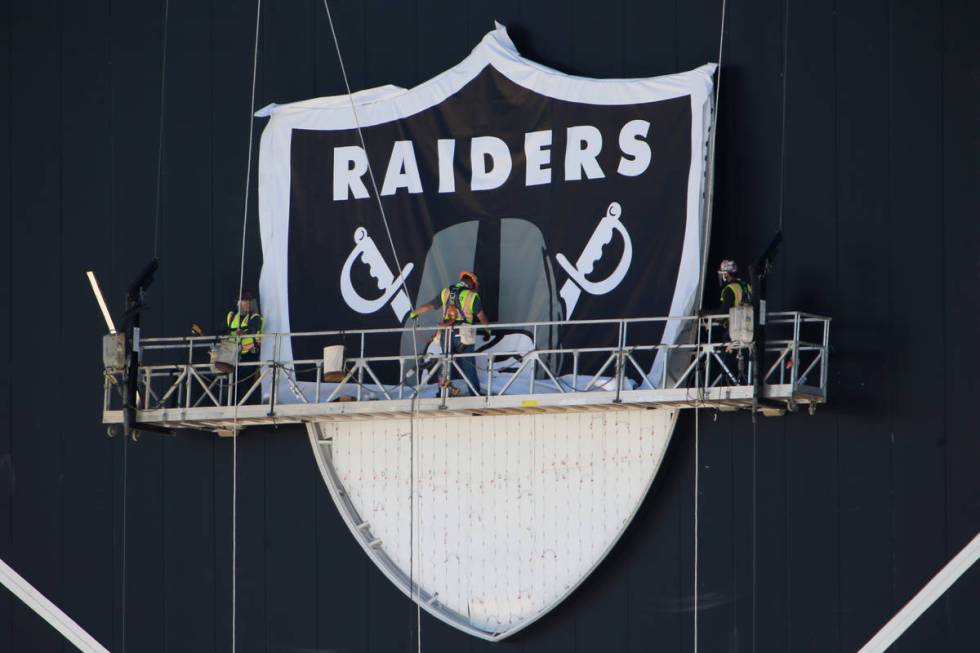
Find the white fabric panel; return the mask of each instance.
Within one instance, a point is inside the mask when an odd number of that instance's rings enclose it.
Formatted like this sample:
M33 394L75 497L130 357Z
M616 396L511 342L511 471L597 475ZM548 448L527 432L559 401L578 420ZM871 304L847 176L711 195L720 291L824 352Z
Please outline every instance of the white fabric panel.
M383 572L406 594L417 590L425 608L439 618L474 635L493 641L508 636L545 614L580 584L615 544L643 500L655 476L672 433L676 410L618 410L577 413L470 417L455 415L417 419L413 438L408 420L385 419L309 425L315 453L332 497L356 538ZM413 89L383 87L354 94L357 124L367 127L405 118L443 102L489 66L525 89L559 100L598 105L627 105L682 97L691 99L691 161L687 186L687 213L683 244L669 314L689 315L695 307L705 234L703 213L704 163L710 119L713 63L685 73L646 79L598 80L567 75L522 58L500 25L458 65ZM263 109L270 120L262 135L259 168L259 205L264 264L259 285L267 332L289 333L288 263L292 130L350 130L356 125L349 97L340 96ZM263 358L294 359L290 341L285 337L278 352L264 347ZM680 324L668 324L662 342L675 343ZM529 393L528 374L509 389L513 393ZM535 392L555 391L552 381L537 379ZM660 379L663 360L657 355L651 378ZM292 389L282 385L278 401L290 401ZM313 384L301 383L302 392L312 401ZM324 399L334 387L324 383L320 394ZM583 389L590 379L580 376L577 385ZM555 159L550 168L561 170L562 162ZM498 391L507 379L494 378Z
M583 581L615 544L643 500L664 455L674 423L675 410L624 410L620 411L483 417L438 417L417 419L414 435L415 471L414 544L412 540L412 484L410 424L408 420L376 420L320 424L321 434L332 442L321 445L313 435L313 446L332 492L344 491L350 507L338 501L342 513L366 551L405 593L411 593L407 578L410 568L423 597L435 595L436 600L425 608L439 618L488 640L505 637L545 614Z
M543 95L560 100L599 105L626 105L689 96L692 104L691 139L692 151L702 156L692 156L688 184L688 213L683 247L670 314L679 316L693 313L701 268L701 246L704 239L703 192L704 162L711 111L712 76L717 65L707 64L688 72L642 79L594 79L568 75L521 57L502 25L487 34L467 58L452 68L409 90L387 85L353 94L356 117L348 95L313 99L286 105L269 105L257 114L271 117L261 137L259 168L259 212L263 254L260 292L267 332L289 333L288 264L288 237L290 186L290 144L293 129L344 130L370 126L405 118L443 102L489 65L515 83ZM662 342L673 343L678 335L679 323L668 323ZM293 359L291 340L284 338L278 355L281 360ZM653 379L661 375L663 356L657 355L652 372ZM261 352L264 359L273 353L267 348Z

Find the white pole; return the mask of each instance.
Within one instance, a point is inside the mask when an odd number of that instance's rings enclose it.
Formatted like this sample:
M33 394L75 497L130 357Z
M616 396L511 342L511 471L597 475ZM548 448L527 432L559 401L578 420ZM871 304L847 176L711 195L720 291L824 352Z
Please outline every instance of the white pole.
M921 615L928 608L980 558L980 532L942 569L870 640L857 653L881 653L890 647Z
M0 560L0 582L21 600L64 636L69 641L84 653L109 653L108 649L104 647L2 560Z
M96 279L93 271L87 271L86 274L102 313L110 334L116 334L116 329L108 309L106 302Z

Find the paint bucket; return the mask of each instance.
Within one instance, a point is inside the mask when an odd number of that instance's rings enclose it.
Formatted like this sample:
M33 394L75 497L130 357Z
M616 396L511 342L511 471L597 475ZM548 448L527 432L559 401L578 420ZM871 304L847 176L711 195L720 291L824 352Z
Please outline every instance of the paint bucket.
M326 382L342 382L344 375L344 345L331 345L323 348L323 380Z
M209 352L211 368L212 372L218 374L229 374L234 372L235 366L238 358L239 350L238 343L227 341L222 341L213 346Z

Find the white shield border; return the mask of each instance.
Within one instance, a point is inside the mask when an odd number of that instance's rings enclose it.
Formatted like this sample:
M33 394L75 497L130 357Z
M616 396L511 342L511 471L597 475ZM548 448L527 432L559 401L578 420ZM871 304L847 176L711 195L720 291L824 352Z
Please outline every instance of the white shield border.
M464 616L445 608L438 602L428 602L430 597L427 591L412 580L380 549L372 546L372 537L367 530L358 527L364 524L333 466L330 445L321 439L319 424L313 421L306 424L315 459L333 501L349 530L369 558L396 587L414 602L418 598L419 605L434 617L466 633L491 642L500 641L531 625L560 605L569 596L597 569L620 540L649 494L650 489L659 472L674 433L679 413L679 409L661 409L672 413L662 455L658 458L640 495L622 526L611 540L607 548L598 556L590 567L562 594L550 604L531 617L511 628L500 632L493 632L473 626ZM622 410L643 410L634 408L623 408Z
M288 252L291 135L294 128L321 130L347 130L400 120L443 102L489 66L528 91L563 101L612 106L659 101L689 96L692 110L691 131L692 156L687 188L687 219L670 315L687 315L700 293L702 257L707 250L707 230L710 216L705 216L705 159L698 160L695 151L707 156L715 64L709 63L687 72L648 78L624 79L595 79L568 75L521 57L502 24L495 29L485 35L469 56L454 67L413 88L405 89L389 85L342 96L325 97L283 105L269 105L255 115L271 118L261 136L259 157L259 219L264 261L259 286L266 319L265 332L290 333L287 262ZM681 323L667 322L662 341L669 344L680 337ZM293 359L290 337L281 339L278 355L281 360ZM658 354L650 377L659 378L663 357ZM273 352L263 349L262 358L268 359Z
M595 80L565 75L520 57L502 26L498 26L456 67L411 90L388 86L353 94L361 126L399 119L440 102L490 64L520 86L550 97L593 104L629 104L689 95L692 103L692 150L706 152L711 108L711 78L716 66L711 63L686 73L647 79L621 80ZM292 128L351 129L354 123L347 95L265 108L256 115L273 117L262 136L259 169L260 185L263 190L259 199L264 264L259 288L270 315L269 331L290 332L285 263L288 257L289 173L287 162ZM705 184L704 168L692 160L688 189L688 218L671 311L672 315L688 314L699 294L710 220L705 214L704 196ZM373 548L368 534L357 526L362 523L332 464L327 445L321 445L318 423L308 423L307 427L315 457L330 494L348 528L368 556L394 585L410 598L421 590L383 551ZM457 613L421 601L421 607L437 618L471 635L490 641L499 641L529 626L560 604L595 571L625 532L648 495L673 436L679 411L673 409L663 452L654 465L645 486L622 526L590 568L548 607L506 631L494 632L474 627ZM678 333L679 324L670 322L662 340L670 343L690 335ZM291 357L291 341L284 339L279 357ZM653 373L655 379L663 358L658 354Z

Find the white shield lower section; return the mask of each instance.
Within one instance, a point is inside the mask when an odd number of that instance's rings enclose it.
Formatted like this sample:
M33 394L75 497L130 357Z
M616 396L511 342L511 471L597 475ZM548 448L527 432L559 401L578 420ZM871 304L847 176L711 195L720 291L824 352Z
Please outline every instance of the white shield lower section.
M561 602L591 573L616 543L647 493L665 453L676 417L676 410L615 409L555 414L425 417L414 420L387 419L309 424L311 442L329 491L351 531L381 570L402 590L438 618L473 635L490 640L500 640L535 621Z

